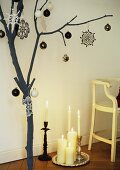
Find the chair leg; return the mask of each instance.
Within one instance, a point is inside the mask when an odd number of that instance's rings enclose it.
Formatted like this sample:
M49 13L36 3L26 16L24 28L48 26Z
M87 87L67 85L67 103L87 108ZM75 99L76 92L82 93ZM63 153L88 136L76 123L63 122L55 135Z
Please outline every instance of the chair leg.
M113 112L112 125L112 140L111 153L111 162L115 162L116 152L116 145L117 131L117 116L116 112Z
M90 134L89 141L88 150L91 150L92 145L92 141L94 129L95 117L95 108L96 107L92 106L92 114L91 125Z

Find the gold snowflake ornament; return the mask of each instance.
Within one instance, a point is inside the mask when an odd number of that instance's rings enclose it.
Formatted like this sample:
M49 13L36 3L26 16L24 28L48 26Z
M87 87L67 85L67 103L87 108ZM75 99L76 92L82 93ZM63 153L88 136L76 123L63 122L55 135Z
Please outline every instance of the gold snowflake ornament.
M88 31L83 32L82 37L79 37L82 39L82 43L80 43L86 45L86 47L90 45L94 46L93 45L93 42L96 40L94 36L95 33L90 32L88 28Z

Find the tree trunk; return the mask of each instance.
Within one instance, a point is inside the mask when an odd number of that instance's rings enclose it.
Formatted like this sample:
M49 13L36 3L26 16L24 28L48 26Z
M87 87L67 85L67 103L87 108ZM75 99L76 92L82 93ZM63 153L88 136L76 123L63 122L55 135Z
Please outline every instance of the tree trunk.
M33 131L34 129L33 124L33 120L32 105L32 101L30 97L31 96L27 96L27 98L26 96L24 100L23 98L23 104L27 105L26 106L27 123L27 144L26 148L27 154L27 160L28 170L33 170Z
M30 115L32 116L27 117L27 144L26 148L27 154L27 160L28 170L32 170L33 168L33 114Z

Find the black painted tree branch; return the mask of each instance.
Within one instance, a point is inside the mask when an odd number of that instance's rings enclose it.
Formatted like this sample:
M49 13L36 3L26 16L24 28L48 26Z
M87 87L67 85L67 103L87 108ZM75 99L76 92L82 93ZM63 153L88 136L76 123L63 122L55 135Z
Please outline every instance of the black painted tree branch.
M35 12L37 9L38 4L38 0L36 0L34 11L34 22L36 34L36 39L30 64L27 77L27 81L25 81L25 79L21 70L18 60L15 47L15 40L19 26L16 23L14 29L12 32L12 27L10 24L8 28L7 25L7 24L4 18L3 12L0 4L0 17L1 17L0 21L3 25L5 29L6 34L8 39L8 43L13 64L17 75L14 79L18 86L21 90L23 93L23 99L24 103L26 106L26 113L27 115L30 114L27 118L27 144L26 148L27 154L27 160L28 170L33 170L33 119L32 106L32 101L30 95L30 91L35 81L35 79L34 77L32 81L30 80L33 67L37 50L38 44L41 36L43 35L43 36L57 33L57 32L61 34L63 39L64 45L66 46L65 38L63 33L62 31L65 27L70 26L77 26L85 24L98 20L108 17L112 17L112 15L106 15L93 19L84 22L78 23L70 23L73 21L77 18L77 16L73 17L70 21L65 23L64 25L57 29L49 32L41 32L38 30L37 23L37 19L35 16ZM20 17L22 13L24 6L23 4L23 0L19 0L17 6L18 17ZM13 7L14 9L14 0L12 0L11 3L11 8L10 15L12 12ZM39 8L40 12L46 4L47 4L48 0L45 0L45 3Z
M28 115L27 118L27 144L26 148L27 154L27 160L28 170L32 170L33 168L33 122L32 105L32 101L30 97L30 90L35 80L34 78L33 80L29 86L27 86L27 83L26 83L21 70L18 60L15 47L15 40L17 33L18 29L18 25L16 25L15 24L14 29L12 33L12 27L9 23L9 25L7 28L7 24L5 20L1 6L0 4L0 12L1 20L0 20L3 25L5 29L8 40L8 43L12 60L13 65L15 69L17 75L14 79L18 86L21 90L23 93L23 99L27 99L24 104L26 105L26 114L30 113L29 117ZM18 17L20 17L23 10L23 0L19 0L19 1L17 5L17 13L19 10ZM14 7L14 0L12 0L11 6L11 10L10 14L12 14L12 10Z
M71 24L71 22L77 18L77 15L74 17L68 22L64 24L64 25L57 29L49 32L39 32L37 26L37 18L35 18L35 12L37 8L37 6L38 0L36 0L36 3L34 11L34 22L37 36L37 40L39 38L40 40L40 36L43 35L47 35L54 34L58 32L61 33L65 47L66 45L65 38L63 32L61 30L65 28L67 26L77 26L85 24L98 20L108 17L112 17L114 15L106 15L93 19L83 22L79 23L75 23ZM27 84L29 84L30 78L30 77L34 63L35 57L35 55L32 56L32 57L30 66L27 78L28 82L27 80ZM36 43L35 47L35 51L33 52L36 52L36 46L38 46ZM41 7L40 9L42 9Z

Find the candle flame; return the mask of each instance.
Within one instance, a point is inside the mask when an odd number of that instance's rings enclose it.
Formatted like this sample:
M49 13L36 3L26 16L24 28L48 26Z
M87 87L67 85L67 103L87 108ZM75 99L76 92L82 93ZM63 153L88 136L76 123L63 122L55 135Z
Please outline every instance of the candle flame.
M70 113L71 109L70 104L68 110Z
M46 108L48 108L48 100L46 100Z
M72 146L70 142L68 143L68 147L71 147Z
M78 118L80 115L80 110L78 110L77 115L78 113Z
M64 135L62 133L62 139L64 139Z
M72 126L71 131L72 133L74 130Z

